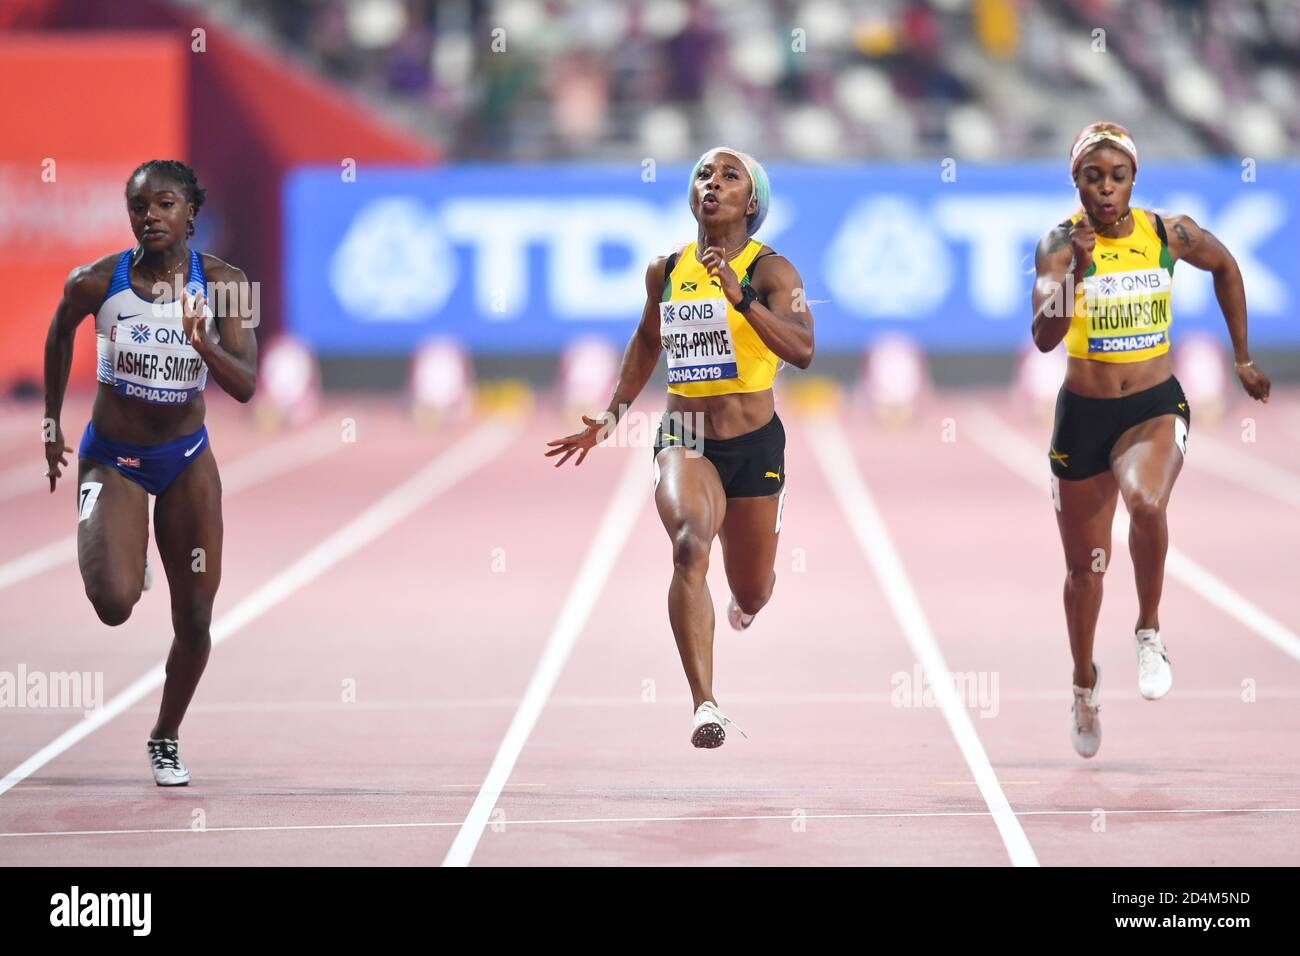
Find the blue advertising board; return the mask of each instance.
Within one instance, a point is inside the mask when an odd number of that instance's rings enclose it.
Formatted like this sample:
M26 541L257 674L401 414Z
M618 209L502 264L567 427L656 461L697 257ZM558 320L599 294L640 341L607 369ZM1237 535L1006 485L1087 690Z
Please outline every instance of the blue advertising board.
M578 335L598 333L622 345L645 307L647 263L696 238L688 203L686 167L624 167L480 165L422 169L359 169L356 181L343 181L338 169L301 169L284 186L285 313L289 328L323 354L401 354L432 335L451 335L478 352L529 353L556 351ZM771 166L772 207L758 237L786 256L799 269L813 314L819 351L858 350L882 333L903 331L932 351L999 351L1020 349L1028 340L1034 249L1039 237L1078 208L1064 165L958 165L948 173L938 162L897 166ZM1235 255L1246 282L1252 347L1300 347L1300 327L1292 316L1300 297L1300 166L1278 165L1246 169L1231 163L1164 165L1143 164L1135 186L1133 205L1188 214L1220 238ZM1194 328L1224 334L1211 276L1181 262L1173 284L1173 341Z

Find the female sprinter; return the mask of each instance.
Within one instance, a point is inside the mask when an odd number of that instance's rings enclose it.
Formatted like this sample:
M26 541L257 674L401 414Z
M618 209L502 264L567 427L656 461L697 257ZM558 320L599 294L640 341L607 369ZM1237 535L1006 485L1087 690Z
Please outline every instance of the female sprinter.
M1101 602L1103 569L1110 557L1112 517L1120 495L1130 515L1129 543L1140 603L1135 632L1139 691L1148 701L1162 698L1172 686L1172 671L1160 634L1158 612L1168 540L1166 509L1186 452L1190 410L1179 383L1172 375L1169 355L1170 293L1175 262L1181 260L1213 274L1216 295L1231 337L1237 373L1248 395L1267 402L1271 382L1249 357L1244 283L1234 258L1216 238L1183 214L1164 217L1129 205L1138 164L1136 146L1125 128L1098 122L1081 131L1071 150L1071 173L1083 209L1042 238L1036 253L1037 277L1032 296L1034 344L1048 352L1064 339L1068 356L1067 374L1058 398L1050 450L1054 502L1067 565L1064 602L1074 668L1071 740L1081 757L1094 756L1101 741L1098 700L1099 674L1091 655Z
M789 262L752 237L767 215L770 191L765 170L750 156L721 146L706 153L693 167L687 196L698 225L697 240L650 264L646 274L647 299L639 325L627 346L614 396L600 419L583 418L586 430L548 443L558 467L576 453L579 466L591 448L609 433L650 379L662 348L668 352L668 403L654 445L655 502L671 543L674 568L668 596L669 619L696 708L691 743L698 748L716 748L724 742L727 718L719 709L712 685L713 603L705 581L713 539L720 536L731 597L727 615L733 629L745 629L771 596L785 482L783 426L775 411L771 385L782 361L808 369L814 350L812 317L803 301L801 277Z
M205 426L204 388L209 372L222 388L243 403L252 398L256 379L256 342L245 316L212 314L205 293L209 281L228 291L248 281L242 270L186 246L205 196L190 168L181 162L152 160L138 167L126 183L126 206L137 246L71 271L47 337L45 365L47 441L45 446L51 494L69 453L59 422L77 327L87 314L95 314L99 382L92 414L79 448L78 555L85 591L101 620L112 627L126 622L145 585L149 495L155 495L155 536L168 579L174 632L159 715L147 745L156 785L186 785L190 778L178 751L179 728L209 656L212 607L221 576L222 533L221 484Z

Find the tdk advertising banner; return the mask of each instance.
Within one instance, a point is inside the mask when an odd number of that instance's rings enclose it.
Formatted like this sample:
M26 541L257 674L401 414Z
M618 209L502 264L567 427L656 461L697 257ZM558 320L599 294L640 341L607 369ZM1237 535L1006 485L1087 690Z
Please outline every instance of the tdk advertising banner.
M577 335L597 333L623 344L644 309L646 264L696 238L696 227L687 207L687 167L463 166L424 170L359 168L355 182L343 182L338 169L301 169L285 183L285 313L290 329L323 354L401 354L432 335L452 335L477 352L528 353L556 351ZM1034 249L1039 237L1078 208L1065 164L997 166L960 164L946 170L937 162L903 166L771 166L772 210L757 237L788 257L800 272L815 321L818 350L858 350L882 333L901 331L935 351L1015 351L1028 344ZM1300 295L1300 167L1245 164L1141 165L1134 190L1133 206L1189 214L1228 245L1245 275L1252 347L1300 347L1300 329L1294 316ZM1183 262L1174 273L1172 342L1194 329L1227 336L1214 298L1212 277Z

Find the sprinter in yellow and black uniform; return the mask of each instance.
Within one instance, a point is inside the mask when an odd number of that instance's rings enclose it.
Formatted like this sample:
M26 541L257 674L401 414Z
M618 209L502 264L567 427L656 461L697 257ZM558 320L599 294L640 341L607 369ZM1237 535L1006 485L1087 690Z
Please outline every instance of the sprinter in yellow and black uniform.
M576 465L612 429L648 381L663 350L668 358L668 404L654 447L655 498L658 512L672 544L674 571L669 591L669 618L696 709L690 742L701 749L721 746L729 720L719 709L712 685L713 604L705 581L713 539L720 537L731 596L727 614L732 628L746 629L771 596L775 580L774 565L785 490L784 430L774 408L772 382L783 361L807 369L814 353L812 316L805 304L799 274L788 261L752 237L766 216L771 188L762 166L743 152L719 147L702 155L690 174L689 203L698 224L697 240L650 264L646 276L647 299L641 320L627 348L613 399L600 419L583 418L586 430L548 443L558 466L577 453Z
M1117 500L1122 495L1130 517L1129 543L1140 604L1134 635L1140 694L1151 701L1163 697L1172 685L1172 672L1159 629L1158 613L1168 541L1166 509L1187 448L1190 408L1170 365L1170 296L1175 263L1181 260L1214 274L1216 296L1228 327L1240 381L1250 397L1267 402L1271 382L1249 357L1244 286L1238 266L1224 245L1185 215L1162 215L1129 206L1138 164L1136 147L1127 130L1115 124L1096 123L1081 131L1071 151L1071 173L1083 209L1048 233L1038 244L1033 302L1033 338L1045 353L1065 341L1069 367L1058 400L1049 453L1055 507L1067 565L1064 600L1074 668L1071 740L1080 756L1094 756L1101 743L1098 700L1099 675L1092 654L1105 568L1111 557L1111 524Z

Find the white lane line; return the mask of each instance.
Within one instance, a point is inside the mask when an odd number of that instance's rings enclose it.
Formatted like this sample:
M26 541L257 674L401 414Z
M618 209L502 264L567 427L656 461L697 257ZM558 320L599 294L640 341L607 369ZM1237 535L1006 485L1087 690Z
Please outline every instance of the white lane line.
M463 867L469 865L490 815L554 687L646 500L651 497L650 471L638 448L633 448L619 483L597 527L597 531L549 637L535 671L475 800L441 865Z
M386 700L367 700L345 703L336 698L323 700L222 702L190 705L187 714L248 713L276 713L449 711L516 708L520 700L517 696L458 698L402 698ZM758 694L728 693L728 703L770 705L793 704L855 705L866 704L892 704L895 692L848 692L769 693ZM599 696L552 695L547 706L571 708L644 708L640 695ZM1239 701L1243 690L1236 685L1225 688L1180 688L1178 695L1167 698L1171 705L1211 700ZM1023 691L1000 691L999 700L1004 703L1069 702L1069 693L1058 689ZM6 719L40 718L83 713L81 708L12 708L0 708L0 727ZM1257 690L1257 701L1294 700L1300 697L1300 687L1269 687ZM1134 688L1118 688L1108 698L1108 704L1149 705ZM692 701L688 695L660 695L655 700L666 707L684 706ZM150 711L146 705L139 705L133 709L142 713Z
M222 468L221 477L224 496L235 493L257 485L286 471L292 470L328 457L343 449L347 443L342 442L340 425L330 420L317 427L287 436L268 438L264 450L243 457Z
M887 529L855 461L840 423L836 419L808 417L802 421L815 457L874 572L917 660L935 692L935 698L999 831L1014 866L1038 866L1037 858L1001 787L968 714L955 689L950 672Z
M1300 478L1287 469L1252 453L1252 448L1244 443L1240 449L1212 440L1203 435L1190 438L1188 463L1196 468L1237 484L1253 492L1266 494L1285 504L1300 508Z
M0 565L0 590L4 589L62 564L71 562L76 560L77 535L73 534ZM76 512L72 507L66 506L69 522L76 518Z
M463 822L456 820L382 823L270 825L231 827L207 827L200 831L189 827L65 831L34 831L0 832L0 838L162 834L196 834L283 831L404 829L432 829L461 827ZM793 812L774 814L630 817L596 818L553 818L508 820L507 827L571 825L757 821L791 821ZM1093 816L1100 810L1108 815L1300 813L1300 808L1263 807L1257 808L1224 808L1124 809L1036 810L1013 811L1016 817L1063 816ZM987 810L970 811L919 811L840 813L802 813L799 818L807 820L850 820L960 818L987 818L995 815Z
M1211 604L1238 621L1295 660L1300 661L1300 637L1183 552L1170 544L1166 559L1166 573L1190 588ZM994 459L1041 490L1045 501L1049 501L1050 473L1042 450L1036 447L989 409L976 404L964 414L976 427L967 431L978 445ZM1129 522L1122 506L1116 509L1114 534L1122 540L1126 540Z
M23 494L43 490L48 493L48 480L45 476L46 466L42 463L38 450L29 455L31 462L11 468L0 474L0 501ZM69 455L70 467L75 463L75 452ZM65 479L69 469L64 469ZM33 442L33 449L37 447Z
M482 424L294 562L227 611L211 627L212 644L216 646L320 576L396 526L399 522L492 460L508 445L519 429L519 424L493 420ZM94 710L0 780L1 795L158 688L165 680L165 667L161 662L111 699L104 707Z
M234 462L222 471L223 496L228 497L284 472L291 471L333 454L345 446L340 439L338 426L331 423L281 441L277 441ZM60 565L77 560L75 533L0 565L0 591ZM74 457L70 466L73 483L77 479ZM75 509L68 507L69 521L75 516ZM69 471L65 469L63 483L68 480ZM69 498L61 495L61 501L68 502Z

